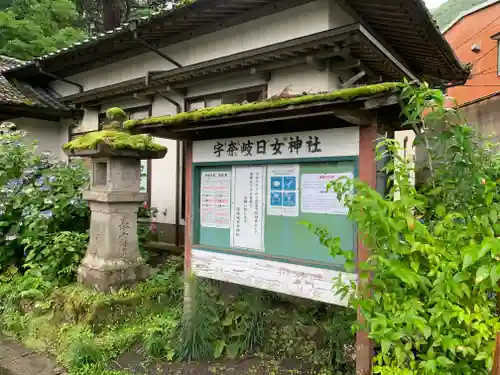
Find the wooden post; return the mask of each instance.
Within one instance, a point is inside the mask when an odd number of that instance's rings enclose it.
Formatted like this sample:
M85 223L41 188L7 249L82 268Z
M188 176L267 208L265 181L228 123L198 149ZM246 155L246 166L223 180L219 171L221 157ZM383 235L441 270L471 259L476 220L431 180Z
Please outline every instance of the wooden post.
M190 287L191 265L193 222L192 211L193 173L193 167L192 163L193 159L193 143L190 141L186 141L186 156L184 168L185 168L185 207L185 229L184 252L184 277L185 281L184 290L184 312L186 317L190 315L192 303L192 291Z
M496 338L496 344L495 349L493 355L493 366L492 370L491 375L500 375L500 333L497 333Z
M377 132L376 121L369 126L360 126L360 140L359 145L360 149L359 156L359 178L375 189L376 187L376 178L375 143L377 136ZM368 375L372 373L372 363L373 347L367 332L358 332L356 338L356 375ZM369 256L369 249L363 244L363 234L358 232L358 248L357 255L358 269L360 262L365 262ZM362 288L366 287L365 283L358 279L358 288ZM363 317L358 310L358 320L363 321Z

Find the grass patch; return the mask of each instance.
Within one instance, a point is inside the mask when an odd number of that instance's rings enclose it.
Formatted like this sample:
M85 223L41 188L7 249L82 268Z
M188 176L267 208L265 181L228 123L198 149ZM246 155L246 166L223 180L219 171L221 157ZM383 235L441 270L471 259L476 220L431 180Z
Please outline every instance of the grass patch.
M184 283L181 259L171 258L165 268L149 281L140 284L133 289L123 290L108 294L93 292L75 284L59 287L47 285L34 274L22 275L11 273L0 282L0 300L5 301L0 308L0 328L4 334L19 340L35 350L50 353L73 375L114 375L126 373L112 370L112 364L137 349L147 361L159 361L164 364L183 361L227 361L254 356L267 359L298 359L302 362L315 364L347 374L353 373L353 364L347 355L355 340L350 328L356 316L353 311L309 302L292 300L249 288L239 288L235 291L227 292L224 285L214 282L204 282L194 279L190 281L194 290L191 313L183 317L183 297Z
M145 125L162 124L166 126L198 121L204 119L213 118L263 110L324 101L332 101L341 100L348 101L359 97L375 95L380 93L393 92L399 91L404 85L397 82L388 82L386 83L376 84L352 88L343 89L325 93L296 96L288 98L274 99L242 104L226 104L214 107L210 107L174 115L154 117L140 120L129 120L124 122L124 127L130 129L138 126Z

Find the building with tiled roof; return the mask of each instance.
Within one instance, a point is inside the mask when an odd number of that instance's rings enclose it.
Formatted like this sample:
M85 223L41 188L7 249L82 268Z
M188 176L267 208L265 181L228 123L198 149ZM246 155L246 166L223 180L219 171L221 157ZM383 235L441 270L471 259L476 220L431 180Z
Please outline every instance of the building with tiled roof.
M58 156L63 157L60 146L65 139L61 139L61 131L68 133L68 126L74 123L80 115L80 111L75 109L71 106L62 103L57 96L47 88L43 89L13 78L7 79L2 73L25 62L6 56L0 55L0 121L9 121L16 124L17 129L28 131L28 138L38 142L40 151L49 151Z
M52 93L46 90L32 86L26 82L19 81L15 79L8 80L2 73L25 62L8 56L0 55L0 105L2 109L0 112L0 119L6 119L17 113L24 115L23 109L27 111L35 118L46 119L58 119L61 117L73 117L73 112L72 108L64 104Z

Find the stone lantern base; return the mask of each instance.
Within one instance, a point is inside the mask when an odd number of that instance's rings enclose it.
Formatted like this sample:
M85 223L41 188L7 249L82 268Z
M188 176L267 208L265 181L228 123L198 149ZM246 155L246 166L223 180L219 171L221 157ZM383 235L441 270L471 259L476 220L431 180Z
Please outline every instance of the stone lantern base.
M138 264L122 265L113 269L109 266L104 266L100 268L93 268L82 263L78 270L78 282L88 287L101 292L106 292L120 289L121 287L134 286L138 282L147 279L150 275L150 270L148 264Z
M145 263L140 254L137 233L137 214L139 203L145 200L145 194L137 192L120 192L88 191L82 196L90 203L91 216L90 238L86 254L78 271L78 278L79 282L94 289L105 292L134 284L149 277L149 268Z

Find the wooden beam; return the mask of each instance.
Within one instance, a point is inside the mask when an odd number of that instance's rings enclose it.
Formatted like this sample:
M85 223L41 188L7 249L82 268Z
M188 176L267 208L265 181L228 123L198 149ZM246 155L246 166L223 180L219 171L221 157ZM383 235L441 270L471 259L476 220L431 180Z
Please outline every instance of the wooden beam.
M271 73L268 71L260 71L256 68L255 67L250 69L250 75L251 75L260 79L266 82L269 82L271 79Z
M352 86L358 81L366 75L366 72L364 71L360 71L360 72L351 77L351 78L342 84L343 89L344 88L348 88Z
M326 67L326 60L317 58L315 56L309 55L310 56L306 56L306 63L319 71L324 71Z
M343 70L347 70L355 68L359 68L361 65L361 60L357 59L350 59L350 58L345 61L341 62L336 62L332 63L332 69L341 71Z
M383 96L378 98L367 99L364 105L365 109L369 110L387 106L395 105L399 103L399 99L398 99L397 95L391 95L387 96Z
M170 86L172 85L167 85L165 88L166 91L168 92L177 94L181 96L186 96L187 92L187 89L183 88L177 88Z
M496 338L496 344L495 349L493 355L493 367L491 373L491 375L500 375L500 333L497 333Z
M358 126L365 126L372 123L373 119L373 115L369 112L358 109L334 109L334 115L339 118L345 121Z
M360 139L359 144L360 148L359 159L359 178L375 190L376 186L376 173L375 150L375 143L377 136L377 123L376 120L370 126L360 127ZM356 375L371 375L372 371L372 363L373 347L367 331L358 331L356 335ZM363 233L358 233L357 263L359 274L360 264L368 260L370 252L364 243L364 237ZM358 289L361 293L368 288L367 280L358 277ZM358 309L358 320L363 324L364 318Z

